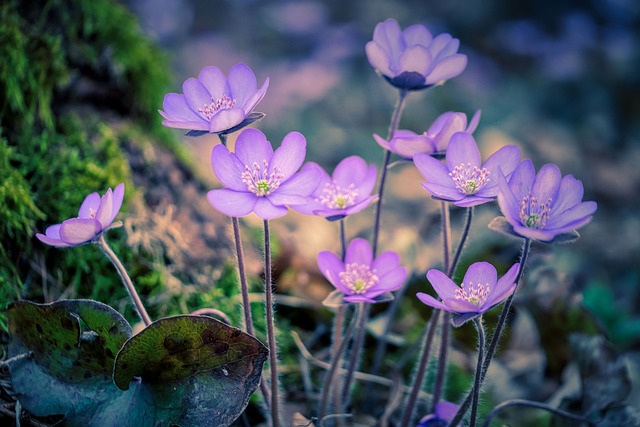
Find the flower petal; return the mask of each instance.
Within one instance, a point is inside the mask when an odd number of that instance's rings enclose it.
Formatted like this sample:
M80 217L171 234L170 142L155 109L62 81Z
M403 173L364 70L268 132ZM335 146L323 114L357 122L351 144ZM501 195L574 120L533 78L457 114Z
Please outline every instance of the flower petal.
M241 108L233 108L229 109L222 109L213 115L209 123L209 132L214 133L218 133L232 128L242 122L246 116L244 110Z
M72 245L64 242L60 239L59 231L62 224L57 224L48 227L45 231L45 234L37 233L36 236L40 241L48 245L58 247L67 247Z
M395 268L383 274L379 275L379 282L370 288L366 293L366 295L372 298L382 293L394 291L401 288L407 277L407 271L403 266L398 268Z
M280 146L274 153L269 167L271 172L276 165L279 168L284 180L285 180L292 176L301 166L303 164L306 153L306 139L300 132L291 132L285 136Z
M552 210L555 216L562 213L567 210L576 206L582 201L584 194L584 189L581 181L576 179L571 174L563 177L560 184L560 188L558 192L557 199L553 201Z
M252 168L255 163L262 168L265 161L272 163L271 160L273 156L273 149L270 143L262 132L256 129L250 128L242 131L236 140L235 149L235 154L243 164Z
M475 305L464 299L448 298L443 299L443 303L451 309L449 310L458 313L480 313L484 312L483 308Z
M294 195L305 197L309 196L314 193L323 180L323 170L317 165L312 163L305 166L298 172L285 181L275 192L279 194Z
M95 214L100 206L100 202L101 198L97 191L88 195L84 200L78 212L78 218L88 219L91 213Z
M575 222L592 215L596 211L597 207L596 202L590 201L583 202L557 215L554 213L545 226L545 229L563 228L567 225Z
M357 238L352 240L347 249L345 256L345 264L356 263L365 265L370 266L373 260L373 253L371 247L365 239Z
M212 102L212 96L204 85L194 78L188 78L183 85L183 91L186 102L190 109L199 116L208 121L200 112L199 114L197 110Z
M380 72L384 75L391 77L395 75L390 66L391 63L389 55L385 49L378 43L374 41L370 41L365 45L365 49L367 57L369 62L372 67Z
M432 43L433 37L430 31L423 25L415 24L408 27L402 31L402 38L404 42L405 46L409 47L415 45L419 45L427 47Z
M260 90L255 93L250 97L241 105L247 115L248 115L263 98L264 97L269 86L269 78L266 78L264 83Z
M480 153L476 142L472 135L465 132L457 132L452 137L447 149L446 158L446 165L449 171L453 171L454 168L462 164L480 167L482 163Z
M332 285L345 294L351 291L343 285L339 277L340 273L344 272L345 268L344 264L337 255L329 251L322 251L318 253L317 261L320 271L323 275Z
M524 159L518 166L508 181L509 185L513 194L518 202L524 198L529 196L532 190L533 185L536 178L536 173L533 164L530 159Z
M229 189L216 189L208 192L207 197L211 205L217 210L226 215L234 217L239 217L247 215L253 211L258 198L253 193L236 191Z
M403 72L416 72L424 76L429 70L432 64L432 59L429 50L423 46L417 45L409 47L402 52L399 59L399 69Z
M95 220L97 220L101 226L101 230L106 228L111 224L110 219L114 217L112 214L113 212L113 192L110 187L106 192L101 199L100 206L97 211L95 216Z
M449 175L449 171L445 165L439 160L425 153L419 153L413 156L413 161L418 170L429 183L434 183L443 186L451 186L456 187Z
M344 187L361 182L364 178L368 171L368 167L365 160L358 156L349 156L338 163L332 175L332 178L339 186Z
M497 281L497 272L494 266L487 262L477 262L469 266L462 282L468 285L472 283L476 285L480 284L487 285L494 288Z
M286 207L280 206L276 206L270 202L267 198L259 197L256 202L254 209L254 213L259 217L264 220L268 220L278 218L283 216L287 214L288 210Z
M236 100L236 106L244 106L247 100L254 96L257 91L257 81L254 73L249 67L242 63L238 63L231 68L229 72L228 81L231 97Z
M124 183L120 183L115 189L113 193L113 197L112 204L113 202L111 218L109 218L108 223L111 224L119 212L121 208L124 197L124 193L125 189Z
M211 103L213 99L216 100L226 95L232 96L232 92L230 92L228 82L227 84L227 79L222 71L217 67L213 66L209 66L202 69L199 74L197 80L205 87L208 92L209 96L207 103Z
M75 218L73 219L69 219L63 222L59 230L61 240L70 245L77 245L88 242L97 236L101 230L101 225L96 219L87 219Z
M164 97L163 104L163 109L165 110L160 113L167 119L171 121L188 122L193 121L195 122L204 121L204 119L193 111L189 106L184 95L175 93L169 93Z
M166 127L180 129L197 130L209 132L209 122L202 118L201 121L191 121L187 122L167 120L162 121L162 125Z
M445 305L441 302L437 300L430 295L426 294L427 293L418 292L416 295L421 302L434 308L443 310L448 312L452 312L452 309Z
M502 213L511 225L520 223L519 214L519 202L516 198L504 175L498 173L497 177L498 181L498 195L497 197L499 206Z
M426 277L440 298L444 300L446 298L454 298L456 294L456 291L461 288L453 282L446 274L436 269L432 269L427 272Z
M242 175L245 171L245 167L235 154L230 153L225 145L219 144L214 147L211 154L211 163L213 171L217 177L224 186L236 191L247 192L247 184L242 181Z
M436 84L460 75L465 69L467 65L467 56L462 54L456 54L438 61L426 78L425 84Z
M381 254L372 262L371 267L372 270L376 270L378 276L381 276L397 268L400 264L400 259L397 253L392 251L386 251Z
M433 196L440 199L452 201L456 202L463 199L467 196L461 192L456 188L452 180L450 186L446 186L438 184L432 183L422 183L423 188Z
M490 173L489 177L489 181L482 189L483 190L482 196L487 197L493 197L497 196L498 188L498 183L497 174L502 174L508 179L519 164L520 162L520 151L517 146L509 145L502 147L490 156L482 166L484 168L488 169Z
M532 196L536 198L540 204L545 203L548 199L555 200L559 190L562 177L560 169L554 164L546 164L541 167L536 176L531 192Z

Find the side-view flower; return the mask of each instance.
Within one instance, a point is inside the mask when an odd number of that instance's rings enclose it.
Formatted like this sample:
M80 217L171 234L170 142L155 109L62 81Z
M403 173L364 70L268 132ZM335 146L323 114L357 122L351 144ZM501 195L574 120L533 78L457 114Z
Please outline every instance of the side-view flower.
M591 221L593 215L597 208L596 202L592 201L583 202L584 189L581 181L569 175L563 177L559 168L553 164L546 164L541 167L537 174L531 160L525 160L518 165L508 182L503 176L499 180L498 203L503 214L512 227L515 234L527 238L544 242L552 241L556 236L576 230Z
M225 145L216 145L212 151L211 162L214 173L226 188L208 191L208 200L214 208L227 215L235 217L244 216L253 212L261 218L266 220L284 216L287 212L287 206L305 204L308 196L316 190L322 173L320 168L314 165L309 165L298 172L306 156L306 139L301 133L291 132L285 136L280 147L274 151L271 144L260 130L246 129L238 136L235 147L235 153L231 153Z
M388 141L376 134L372 136L381 147L407 159L412 159L414 155L418 153L433 154L442 154L446 151L452 136L458 132L465 132L472 134L476 129L480 119L481 111L477 110L467 127L467 115L459 112L447 112L439 116L433 123L428 130L421 134L417 134L409 130L399 130L395 132L393 138Z
M458 53L459 41L447 33L440 34L434 38L429 30L424 25L413 25L402 31L396 19L389 19L377 24L374 30L373 40L366 44L366 54L371 65L393 85L403 90L417 90L424 89L457 76L463 72L467 64L467 59L466 55Z
M447 150L445 165L437 159L424 153L419 153L414 156L415 165L428 182L422 184L425 189L436 198L454 202L455 205L462 207L469 207L489 202L497 198L498 188L498 175L511 176L520 161L520 152L517 146L504 146L490 156L486 161L482 164L480 153L474 138L466 132L459 132L454 134Z
M296 210L302 213L322 216L330 220L338 220L365 209L372 202L376 199L377 195L371 195L377 179L376 165L368 165L360 156L351 156L342 160L336 167L331 177L318 166L322 173L320 183L315 191L309 198L306 204L291 206Z
M371 247L365 239L355 238L349 245L345 254L344 262L338 255L330 251L321 251L318 255L318 265L321 272L330 283L340 292L344 295L344 302L367 302L372 303L379 302L377 298L388 292L397 290L401 287L407 276L407 270L401 266L398 254L392 251L384 252L374 259Z
M426 293L418 292L417 296L421 302L432 307L460 315L453 319L454 325L458 326L467 321L484 313L499 304L513 294L516 288L515 282L520 264L516 263L498 280L496 268L488 262L476 262L469 267L460 286L456 285L446 274L434 268L427 272L427 278L440 298L441 302Z
M45 234L37 233L36 236L40 241L48 245L58 247L64 247L75 246L90 242L108 229L119 212L121 207L124 195L124 184L120 183L113 191L110 187L102 197L96 192L89 195L85 198L78 212L78 217L66 220L59 224L50 226L45 230Z
M230 69L228 79L220 69L214 66L209 66L202 69L197 78L188 78L183 85L183 94L170 93L165 96L163 103L163 110L157 110L164 118L163 125L168 127L213 133L227 133L233 130L243 123L255 107L263 99L269 84L268 77L258 91L257 87L256 78L252 70L244 64L238 63Z
M434 409L434 413L428 415L422 418L418 423L418 427L447 427L455 416L459 408L458 405L451 402L443 401L436 404Z

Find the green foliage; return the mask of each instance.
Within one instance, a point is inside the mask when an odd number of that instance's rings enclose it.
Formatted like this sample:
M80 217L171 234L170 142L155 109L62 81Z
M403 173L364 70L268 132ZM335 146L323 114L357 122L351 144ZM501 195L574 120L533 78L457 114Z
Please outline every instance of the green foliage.
M91 245L63 251L46 247L34 239L35 231L43 232L47 226L75 216L84 197L94 191L103 192L123 181L127 188L124 208L134 192L127 158L120 146L135 126L148 139L150 134L171 147L170 134L161 126L157 108L161 103L169 78L164 55L141 34L135 17L116 1L92 1L36 0L25 2L11 0L0 4L0 91L0 174L0 279L0 307L19 297L41 298L39 286L24 290L23 282L44 278L42 292L57 295L66 291L73 295L91 296L106 301L126 296L115 271ZM145 283L147 290L162 286L162 278L141 256L133 254L124 243L124 235L111 232L112 246L133 271L134 279ZM0 310L0 329L6 329L4 312ZM134 118L138 126L129 125L122 117ZM126 317L134 318L131 310Z

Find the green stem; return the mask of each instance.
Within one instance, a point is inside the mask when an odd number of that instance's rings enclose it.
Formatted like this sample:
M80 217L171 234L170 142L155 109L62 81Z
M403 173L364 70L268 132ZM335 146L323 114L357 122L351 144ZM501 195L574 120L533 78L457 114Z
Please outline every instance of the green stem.
M530 251L531 243L531 239L525 239L523 245L519 263L520 263L518 273L515 280L516 288L511 296L506 300L499 317L498 322L493 333L486 356L483 362L481 377L481 382L484 381L490 364L494 356L510 309L525 268ZM472 393L468 393L464 401L460 406L456 415L450 423L450 427L455 427L462 419L472 401Z
M323 419L325 414L331 387L334 381L335 375L340 364L339 362L353 333L355 328L363 314L361 304L358 304L355 315L350 325L345 333L339 346L334 355L332 363L326 375L321 400L319 411L319 418ZM341 408L334 408L335 412Z
M382 168L376 208L374 225L372 243L372 248L374 257L376 256L377 252L382 203L388 166L391 156L391 152L385 149L385 156ZM392 116L389 128L387 140L391 140L398 128L403 109L405 105L406 97L408 93L406 90L400 90L399 94Z
M538 402L521 399L512 399L503 402L493 408L487 415L481 427L489 427L491 421L498 412L510 406L522 406L536 408L545 410L555 415L585 423L587 423L590 427L594 427L596 423L587 419L585 417L570 413L541 402Z
M129 276L125 268L116 255L107 243L104 237L104 234L100 234L100 236L93 241L103 252L109 259L116 269L133 303L137 313L141 320L144 322L145 326L149 326L152 322Z
M273 427L280 427L279 417L278 386L277 361L277 346L275 332L273 302L272 275L272 267L269 222L268 220L264 220L264 240L265 262L265 288L266 310L266 317L267 333L269 349L271 388L271 414Z
M418 363L418 366L411 391L408 401L405 407L404 414L400 426L405 427L409 426L412 420L414 410L418 395L421 390L428 362L433 339L440 314L442 310L434 310L431 320L430 320L421 357Z
M469 427L475 427L477 415L480 390L482 379L483 362L485 342L485 334L482 316L474 319L474 323L478 332L478 358L472 392L473 397L472 398L470 422Z

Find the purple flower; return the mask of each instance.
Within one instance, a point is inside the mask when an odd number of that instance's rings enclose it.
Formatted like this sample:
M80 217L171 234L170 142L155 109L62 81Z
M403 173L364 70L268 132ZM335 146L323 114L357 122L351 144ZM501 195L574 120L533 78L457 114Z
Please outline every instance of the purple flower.
M420 135L408 130L400 130L396 131L392 139L388 141L376 134L372 135L381 147L407 159L411 159L415 154L420 153L433 154L445 152L451 139L452 135L458 132L465 132L472 134L476 129L480 119L480 110L477 110L468 126L467 125L467 118L464 113L452 112L448 112L441 115L437 118L427 131Z
M110 187L102 197L96 192L89 195L85 198L79 210L77 218L68 219L59 224L50 226L46 229L45 234L37 233L36 236L40 241L48 245L59 247L77 246L91 241L108 229L119 212L121 207L124 195L124 184L120 183L113 192Z
M214 173L226 188L213 190L208 193L208 199L214 208L227 215L236 217L248 215L251 211L263 219L271 219L286 215L288 205L295 205L307 203L307 198L317 187L321 174L320 168L314 165L307 165L300 171L296 173L303 163L306 152L306 141L304 136L296 131L286 135L280 147L274 151L270 143L261 131L254 129L246 129L238 136L235 147L235 153L231 153L224 144L215 146L212 152L211 161Z
M457 53L459 46L459 40L446 33L434 37L424 25L413 25L402 31L397 20L389 19L377 24L374 31L373 40L366 44L366 54L371 65L393 85L401 89L410 90L418 90L423 89L457 76L463 72L467 64L467 56Z
M163 103L163 110L158 111L164 118L163 125L173 128L188 129L196 131L195 135L202 133L225 133L239 126L244 121L248 124L256 119L245 120L264 96L270 81L267 77L262 87L258 90L255 76L251 69L240 62L230 69L228 80L220 69L214 66L204 67L196 78L188 78L183 85L184 94L170 93L165 96Z
M498 175L510 176L520 161L520 150L515 146L504 146L489 157L483 165L477 145L473 137L465 132L457 132L452 138L446 153L446 164L424 153L419 153L414 156L414 162L417 168L428 181L422 184L424 188L436 198L454 202L456 206L468 207L486 203L496 198L498 191Z
M572 175L562 176L561 172L555 164L547 164L542 167L537 174L531 160L525 160L517 166L508 183L506 178L500 179L498 201L500 208L516 235L544 242L552 241L555 237L575 230L587 224L591 219L597 208L596 202L591 201L583 202L584 189L580 180L575 179Z
M421 419L417 427L447 427L455 416L459 408L456 404L446 401L442 401L435 405L434 413L426 416Z
M343 262L340 257L329 251L321 251L318 255L318 265L321 272L333 286L344 295L344 300L348 302L379 302L377 298L388 292L394 291L400 288L405 280L407 275L406 269L400 266L399 256L395 252L386 251L374 259L372 250L368 242L361 238L355 238L349 245Z
M516 285L515 281L520 264L514 264L505 275L498 279L495 267L487 262L476 262L469 267L460 286L456 285L453 281L442 272L436 269L432 269L427 272L427 278L440 298L441 302L426 293L417 293L417 297L426 305L449 312L460 315L452 320L455 326L459 326L466 321L478 316L505 300L515 291Z
M305 214L311 214L325 217L330 220L338 220L364 209L378 197L371 194L376 182L377 173L375 165L368 165L361 157L353 156L344 159L337 165L331 177L318 166L322 173L320 183L315 191L309 198L307 203L293 206L294 209Z

